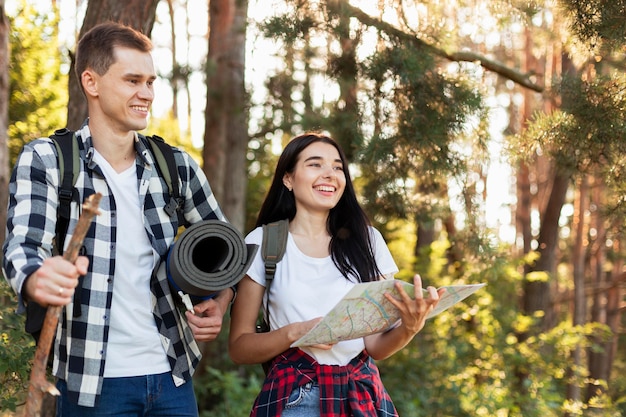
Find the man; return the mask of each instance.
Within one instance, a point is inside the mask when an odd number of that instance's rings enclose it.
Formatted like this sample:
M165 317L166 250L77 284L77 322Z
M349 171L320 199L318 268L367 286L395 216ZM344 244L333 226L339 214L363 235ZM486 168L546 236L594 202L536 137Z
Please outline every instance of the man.
M160 177L145 137L136 132L145 128L154 95L153 84L156 79L149 38L131 28L115 23L105 23L92 28L79 42L76 53L76 72L87 100L89 117L76 134L80 148L81 170L76 186L81 200L96 191L102 194L99 210L84 242L85 255L72 264L52 254L58 203L59 171L55 148L49 138L38 139L24 146L11 177L6 240L3 247L5 276L19 297L18 311L23 311L26 303L33 301L45 306L66 305L55 335L53 370L61 396L57 402L57 416L198 416L191 376L201 356L196 341L214 341L221 329L223 316L235 293L228 288L181 316L165 277L153 272L165 258L178 230L177 218L163 211L169 196L165 181ZM175 149L186 220L191 223L209 219L225 219L203 172L187 153ZM72 202L70 235L80 213L80 205Z

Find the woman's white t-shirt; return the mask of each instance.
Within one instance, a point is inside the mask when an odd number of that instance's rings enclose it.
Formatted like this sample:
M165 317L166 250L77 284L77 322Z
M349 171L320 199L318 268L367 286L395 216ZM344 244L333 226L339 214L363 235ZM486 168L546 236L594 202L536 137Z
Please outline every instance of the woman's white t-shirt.
M270 286L269 303L270 329L275 330L291 323L305 321L325 316L355 284L356 280L352 276L352 282L345 278L336 267L330 256L323 258L315 258L305 255L296 245L291 233L289 233L285 255L277 265L275 276ZM327 365L345 365L365 348L363 338L338 342L329 350L306 347L302 349L319 363ZM376 261L380 272L385 275L398 273L398 269L380 232L371 226L370 229L374 244ZM265 286L265 271L260 249L247 273L253 281ZM263 232L260 226L246 236L246 243L261 245Z

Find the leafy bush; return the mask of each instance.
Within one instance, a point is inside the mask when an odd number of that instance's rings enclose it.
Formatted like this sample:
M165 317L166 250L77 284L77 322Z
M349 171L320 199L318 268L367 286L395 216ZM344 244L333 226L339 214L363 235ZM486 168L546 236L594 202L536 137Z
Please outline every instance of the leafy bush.
M0 281L0 385L2 389L0 393L0 410L8 410L15 411L17 406L25 401L29 380L31 363L34 356L35 348L33 339L24 330L24 315L16 315L15 310L17 304L15 295L2 277Z
M200 406L200 417L220 416L223 417L237 417L249 415L254 400L261 389L262 379L258 374L241 372L235 369L226 371L213 368L208 368L201 379L195 379L194 384ZM207 397L212 399L210 406L201 404L206 403Z

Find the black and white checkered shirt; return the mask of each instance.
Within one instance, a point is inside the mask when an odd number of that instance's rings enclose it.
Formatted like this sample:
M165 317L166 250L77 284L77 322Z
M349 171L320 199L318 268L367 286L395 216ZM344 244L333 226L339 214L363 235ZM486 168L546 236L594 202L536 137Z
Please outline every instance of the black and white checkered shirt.
M74 318L72 303L65 308L58 327L55 341L53 374L67 381L70 400L84 406L94 406L101 390L104 373L116 254L116 240L129 238L117 226L115 202L101 170L93 160L94 149L88 126L86 122L76 134L80 139L81 170L76 185L81 200L95 192L101 192L100 214L95 217L84 242L86 254L90 261L88 274L82 278L81 315ZM58 203L59 171L55 146L49 138L40 138L25 145L13 170L10 182L6 240L3 246L3 268L5 277L19 296L18 312L24 311L24 302L21 296L21 290L26 278L41 266L43 260L52 254ZM151 281L152 308L161 339L169 360L175 384L180 385L189 380L201 357L200 351L184 318L176 307L165 274L153 274ZM176 216L171 217L163 211L169 196L166 182L159 176L145 137L136 134L136 166L139 195L143 208L144 222L157 265L164 259L177 234ZM186 152L175 149L175 159L178 167L181 195L185 197L184 216L191 223L211 219L226 220L210 188L208 181L196 162ZM74 201L71 207L71 219L65 243L69 242L82 207Z

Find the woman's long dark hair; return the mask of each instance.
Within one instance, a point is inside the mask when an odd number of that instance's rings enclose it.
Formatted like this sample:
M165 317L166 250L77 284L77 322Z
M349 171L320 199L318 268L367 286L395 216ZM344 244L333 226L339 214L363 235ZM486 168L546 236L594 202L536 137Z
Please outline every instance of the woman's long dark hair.
M320 142L329 144L335 147L340 155L346 180L345 191L335 207L330 210L327 222L327 228L331 237L330 250L333 261L342 274L347 278L351 275L355 276L362 282L377 280L381 275L375 261L372 237L369 230L370 222L357 200L354 188L349 173L345 154L339 145L331 138L321 134L309 132L292 139L284 149L279 159L270 188L259 212L256 223L257 227L265 224L284 219L292 220L296 213L295 195L287 189L283 182L283 178L286 173L292 173L301 152L313 143Z

